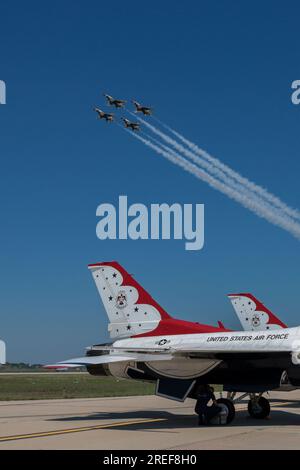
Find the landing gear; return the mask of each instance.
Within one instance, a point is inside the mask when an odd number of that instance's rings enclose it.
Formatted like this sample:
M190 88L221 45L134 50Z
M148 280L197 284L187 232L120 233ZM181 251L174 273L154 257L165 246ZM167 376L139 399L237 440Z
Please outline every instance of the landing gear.
M235 407L231 399L223 398L221 394L221 397L217 400L214 394L214 389L209 385L205 385L199 384L194 390L194 394L193 398L197 399L195 410L199 417L199 425L205 424L222 425L226 425L232 422L235 416ZM211 401L213 402L210 406L208 405Z
M270 405L269 400L260 395L250 394L250 399L248 403L248 411L251 417L257 419L263 419L269 416L270 412Z
M234 420L235 416L235 407L232 401L228 399L223 398L219 398L218 400L217 398L217 403L222 409L223 410L219 413L222 415L223 414L225 422L221 423L222 424L228 424L232 422Z
M245 398L248 397L250 398L248 404L248 412L251 417L255 419L263 419L269 416L270 412L270 404L269 400L262 396L262 393L257 394L253 393L245 393L236 398L236 392L227 392L227 400L231 401L233 404L242 403Z
M221 398L216 400L216 405L209 407L209 411L205 418L203 415L204 421L206 424L219 425L226 425L232 422L235 416L235 408L231 400ZM203 421L200 422L203 424Z
M237 392L233 391L227 391L227 398L223 398L221 393L221 398L217 399L215 403L219 406L220 410L215 409L216 413L214 413L212 408L213 415L210 419L208 418L210 424L219 425L225 425L230 423L234 420L235 416L235 405L239 403L244 404L245 402L245 398L249 397L248 408L248 412L251 417L255 419L263 419L268 417L270 413L270 404L269 400L262 396L264 392L258 393L244 393L236 397Z

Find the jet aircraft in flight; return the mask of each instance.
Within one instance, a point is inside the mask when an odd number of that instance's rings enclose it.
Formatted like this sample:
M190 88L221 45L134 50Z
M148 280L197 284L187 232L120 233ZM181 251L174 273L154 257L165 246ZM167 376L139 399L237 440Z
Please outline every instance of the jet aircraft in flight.
M140 124L135 122L132 122L125 118L122 118L122 119L124 123L125 127L131 129L133 131L140 131Z
M98 118L101 119L105 119L107 123L108 122L112 122L114 119L114 115L109 113L104 112L100 109L96 107L94 107L94 111L98 114Z
M152 114L152 109L150 107L146 107L140 104L136 101L133 100L132 102L134 105L136 109L136 112L140 112L148 116Z
M108 105L113 106L115 106L117 108L124 108L126 101L124 100L116 99L109 95L105 94L103 95L106 97Z

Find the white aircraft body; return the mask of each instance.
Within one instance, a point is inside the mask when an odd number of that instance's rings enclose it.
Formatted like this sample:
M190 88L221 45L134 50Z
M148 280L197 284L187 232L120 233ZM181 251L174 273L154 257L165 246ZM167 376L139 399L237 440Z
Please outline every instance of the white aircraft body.
M184 401L187 397L195 398L195 391L199 384L222 384L224 391L228 391L228 399L222 399L222 403L227 409L228 423L234 418L234 398L237 391L249 396L248 410L251 416L261 419L270 413L269 401L261 395L268 390L300 388L300 327L283 329L275 331L260 330L256 331L233 331L226 329L220 321L218 326L214 326L174 319L151 297L121 265L116 262L105 262L88 265L109 318L108 330L112 339L111 344L100 344L87 348L85 356L60 362L46 367L59 368L85 366L92 375L111 375L115 377L156 382L156 394L175 400Z

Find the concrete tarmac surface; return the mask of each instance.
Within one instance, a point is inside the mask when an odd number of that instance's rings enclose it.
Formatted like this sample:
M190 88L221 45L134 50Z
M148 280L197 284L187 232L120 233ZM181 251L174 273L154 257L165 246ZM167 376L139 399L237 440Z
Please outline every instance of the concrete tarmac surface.
M193 411L195 402L191 400L181 403L154 396L57 400L15 401L0 402L0 449L127 449L168 450L219 449L300 449L300 390L289 392L270 392L271 404L271 414L269 419L256 420L248 416L246 401L236 406L236 419L228 426L197 426L197 418Z

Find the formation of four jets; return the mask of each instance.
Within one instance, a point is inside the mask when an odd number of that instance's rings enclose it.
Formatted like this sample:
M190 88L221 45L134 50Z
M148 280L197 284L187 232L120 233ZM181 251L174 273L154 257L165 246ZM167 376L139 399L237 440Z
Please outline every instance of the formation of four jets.
M116 99L109 95L105 94L104 95L109 106L115 106L116 109L125 108L126 101L124 100ZM94 110L97 114L99 119L105 119L106 122L112 122L116 119L113 113L107 113L103 111L98 107L94 107ZM152 113L152 108L148 107L142 105L136 101L131 100L135 107L135 112L144 114L146 116L150 116ZM140 123L130 121L122 116L122 121L124 122L124 126L129 129L133 131L140 131Z

